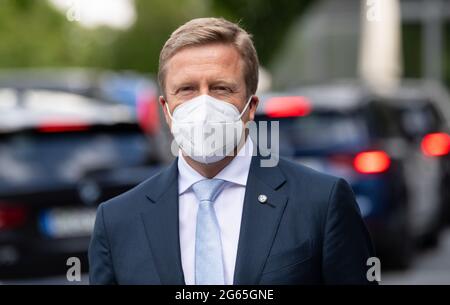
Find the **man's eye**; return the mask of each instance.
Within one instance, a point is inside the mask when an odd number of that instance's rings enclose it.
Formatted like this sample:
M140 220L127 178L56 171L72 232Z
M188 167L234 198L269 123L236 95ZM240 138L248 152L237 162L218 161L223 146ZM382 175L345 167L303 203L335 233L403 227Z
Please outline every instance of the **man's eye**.
M189 86L185 86L187 87L182 87L178 90L181 92L185 92L192 91L193 89L193 87Z
M231 89L228 87L222 86L218 86L213 88L215 91L224 92L231 92Z

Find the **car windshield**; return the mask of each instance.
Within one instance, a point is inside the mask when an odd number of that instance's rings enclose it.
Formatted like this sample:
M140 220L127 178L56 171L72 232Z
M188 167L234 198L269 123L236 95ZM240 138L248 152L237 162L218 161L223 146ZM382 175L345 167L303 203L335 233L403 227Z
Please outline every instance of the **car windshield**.
M38 134L20 133L0 136L0 191L13 187L33 186L60 183L74 183L91 171L116 167L140 165L145 163L149 154L149 144L144 134L137 130L135 131L126 130L113 132L109 131L59 133L44 133Z

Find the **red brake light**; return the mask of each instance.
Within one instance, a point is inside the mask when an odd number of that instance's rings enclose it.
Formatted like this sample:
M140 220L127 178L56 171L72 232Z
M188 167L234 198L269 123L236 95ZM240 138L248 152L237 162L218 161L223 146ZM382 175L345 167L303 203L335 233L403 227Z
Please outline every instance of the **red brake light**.
M427 156L442 156L446 155L450 153L450 136L445 133L441 132L439 133L435 133L427 134L422 140L421 144L422 152Z
M27 215L25 208L21 207L5 206L0 206L0 230L3 229L9 229L23 225L25 223Z
M307 98L300 96L287 96L285 97L275 97L271 98L266 102L265 107L265 112L267 116L272 118L293 117L304 116L308 115L311 111L311 105Z
M48 133L52 133L73 132L87 131L90 127L89 125L83 122L76 122L50 121L45 121L40 124L37 128L38 132Z
M159 119L158 106L156 94L152 91L145 91L138 96L137 105L137 111L138 121L142 129L149 134L156 134L159 128L159 123L160 125Z
M386 152L382 151L368 151L366 152L362 152L356 155L353 162L354 167L358 172L366 174L372 174L381 173L385 171L389 168L391 163L390 158Z

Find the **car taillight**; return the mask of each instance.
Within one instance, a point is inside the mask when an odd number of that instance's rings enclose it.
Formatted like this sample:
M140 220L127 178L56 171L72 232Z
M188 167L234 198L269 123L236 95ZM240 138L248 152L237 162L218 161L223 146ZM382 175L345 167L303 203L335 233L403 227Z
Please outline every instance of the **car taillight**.
M7 206L0 206L0 230L5 229L9 229L18 227L24 224L26 220L27 216L27 212L25 208L21 207Z
M285 96L283 97L275 97L271 98L265 103L264 110L267 116L271 118L278 118L295 117L304 116L308 115L311 111L311 105L307 98L300 96Z
M427 156L434 156L432 157L442 156L446 155L450 153L450 137L447 133L441 132L437 132L439 133L434 133L428 134L422 139L421 146L422 152Z
M353 165L356 171L366 174L375 174L385 172L390 166L391 161L389 156L386 152L382 151L368 151L364 152L358 153L355 157L353 161Z
M83 122L59 121L43 121L45 122L40 123L37 128L38 131L44 133L56 133L71 132L75 132L86 131L90 129L89 125Z
M332 155L328 156L327 160L332 167L337 170L352 171L353 171L354 167L353 166L353 156L350 154L340 154L336 155Z
M155 134L158 132L160 124L159 119L158 107L157 98L156 94L152 91L145 91L138 95L137 104L137 113L138 121L141 127L146 133L151 134Z

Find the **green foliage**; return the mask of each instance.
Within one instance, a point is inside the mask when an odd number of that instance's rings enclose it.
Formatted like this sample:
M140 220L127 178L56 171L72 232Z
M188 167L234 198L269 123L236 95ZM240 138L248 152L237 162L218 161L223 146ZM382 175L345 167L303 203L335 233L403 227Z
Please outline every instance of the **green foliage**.
M403 67L404 71L403 72L404 76L412 78L416 78L422 75L421 67L422 57L422 51L421 47L417 47L422 45L421 26L420 24L409 23L402 26L402 47Z
M62 35L63 19L59 13L49 9L46 2L38 1L21 0L17 1L11 0L2 0L0 12L0 66L30 66L38 63L49 64L55 60L64 60L64 58L51 58L57 49L61 48L59 39Z
M445 42L444 49L444 65L443 70L445 82L448 88L449 86L450 88L450 22L447 22L445 26L444 32L445 38L444 37Z
M245 1L239 0L212 0L213 7L213 11L233 21L240 21L240 24L248 31L253 34L255 46L258 52L261 63L266 67L281 45L291 24L297 19L314 0L249 0Z
M69 22L64 14L57 10L46 0L0 0L0 67L72 66L100 67L118 69L129 69L153 73L157 71L159 53L163 44L174 29L192 18L210 16L221 16L233 21L237 21L254 36L255 44L262 63L266 64L272 57L281 43L290 24L312 0L295 1L287 0L244 1L234 0L135 0L137 16L136 22L130 29L123 31L106 28L87 29L74 22Z
M208 1L204 0L135 0L137 16L137 21L128 31L121 33L113 47L114 53L114 59L113 68L120 69L131 69L139 71L152 72L157 72L159 54L160 50L172 31L180 25L193 18L205 16L209 15Z
M0 67L25 67L48 66L103 66L111 64L111 57L108 51L111 44L111 36L117 35L111 30L103 28L92 30L84 29L74 22L69 22L63 14L55 9L45 0L0 0Z

